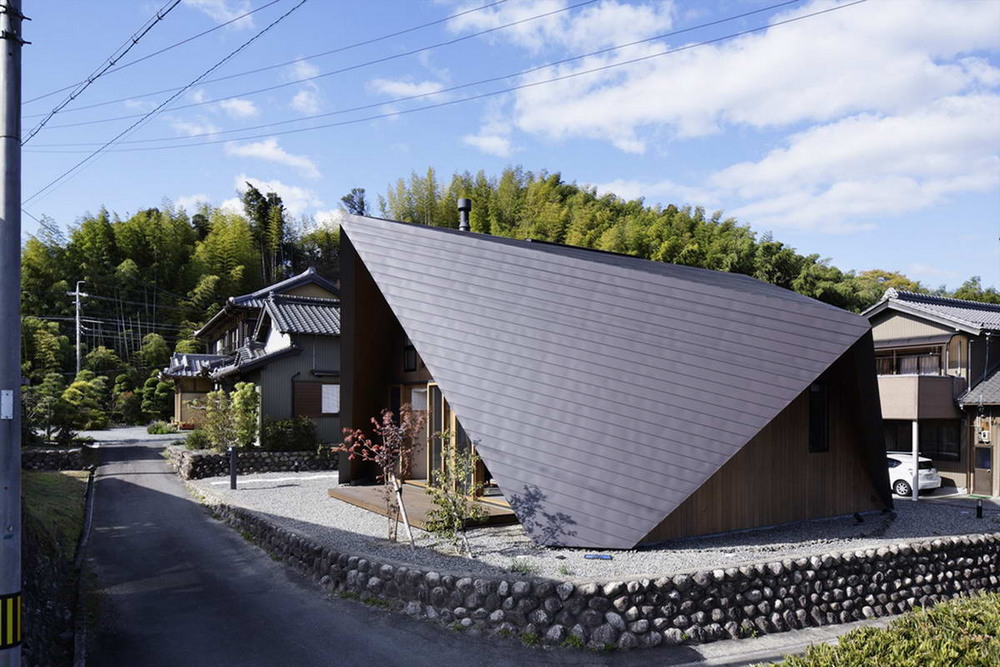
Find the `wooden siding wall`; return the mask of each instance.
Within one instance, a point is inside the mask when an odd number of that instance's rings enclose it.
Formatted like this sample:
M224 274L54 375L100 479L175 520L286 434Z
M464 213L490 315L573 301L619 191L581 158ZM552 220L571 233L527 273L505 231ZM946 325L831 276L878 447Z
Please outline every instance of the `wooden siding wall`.
M883 311L873 324L873 336L876 341L902 339L951 333L955 330L944 326L932 323L923 319L896 311L890 310Z
M391 373L391 354L386 354L392 347L397 324L389 307L367 269L359 259L350 239L341 233L341 328L342 332L341 423L344 428L369 428L371 417L376 416L387 406L387 387ZM346 454L342 454L339 461L340 483L366 477L371 472L360 460L350 460Z
M703 535L882 508L866 464L864 422L860 417L864 412L853 376L853 361L849 352L839 359L825 374L830 402L830 450L823 453L809 453L808 448L808 389L800 395L781 413L701 487L643 539L641 543L652 543L683 536Z

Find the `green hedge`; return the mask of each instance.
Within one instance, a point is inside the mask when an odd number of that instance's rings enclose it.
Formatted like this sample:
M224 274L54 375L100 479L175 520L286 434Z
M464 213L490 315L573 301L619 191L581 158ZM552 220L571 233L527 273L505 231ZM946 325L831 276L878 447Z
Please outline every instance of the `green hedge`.
M920 609L903 615L884 629L865 627L846 634L834 645L821 644L810 647L803 656L788 657L780 664L789 667L836 667L859 666L924 667L993 667L1000 665L1000 594L990 593L941 603L930 609Z
M315 425L312 420L306 417L296 417L291 419L279 420L264 420L262 427L260 440L262 449L266 451L314 451L318 445L315 432Z

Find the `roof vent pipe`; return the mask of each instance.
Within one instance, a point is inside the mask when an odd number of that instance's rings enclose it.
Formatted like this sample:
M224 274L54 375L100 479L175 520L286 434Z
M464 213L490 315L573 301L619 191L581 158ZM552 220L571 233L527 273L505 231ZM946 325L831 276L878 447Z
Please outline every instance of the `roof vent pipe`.
M465 198L459 198L457 204L459 215L459 230L467 232L470 231L469 214L472 208L472 204L471 199Z

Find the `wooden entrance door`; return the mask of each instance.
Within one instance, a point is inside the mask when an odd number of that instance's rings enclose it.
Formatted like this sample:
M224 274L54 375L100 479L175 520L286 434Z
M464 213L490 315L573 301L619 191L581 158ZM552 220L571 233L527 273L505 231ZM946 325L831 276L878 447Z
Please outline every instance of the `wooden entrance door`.
M973 467L973 493L978 495L993 496L993 491L992 479L993 475L993 448L989 445L974 447Z

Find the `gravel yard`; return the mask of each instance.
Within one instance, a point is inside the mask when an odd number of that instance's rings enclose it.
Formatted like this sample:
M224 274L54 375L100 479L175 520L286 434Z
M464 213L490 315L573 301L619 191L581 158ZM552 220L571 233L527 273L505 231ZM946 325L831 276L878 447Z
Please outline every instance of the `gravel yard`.
M812 521L710 537L676 540L633 551L597 551L577 549L548 549L535 547L519 526L481 528L468 532L477 558L471 560L455 555L449 543L414 528L417 550L386 540L386 518L327 496L327 489L338 485L337 472L315 473L272 473L240 477L238 490L230 491L228 478L209 478L188 483L204 498L262 513L277 523L337 550L435 570L442 573L494 574L513 571L579 582L653 578L671 574L812 555L860 550L888 544L926 540L942 536L1000 532L1000 504L986 500L984 519L977 519L973 502L960 496L921 501L897 500L895 514L869 513L860 524L852 517ZM585 554L608 554L612 560L586 559Z

